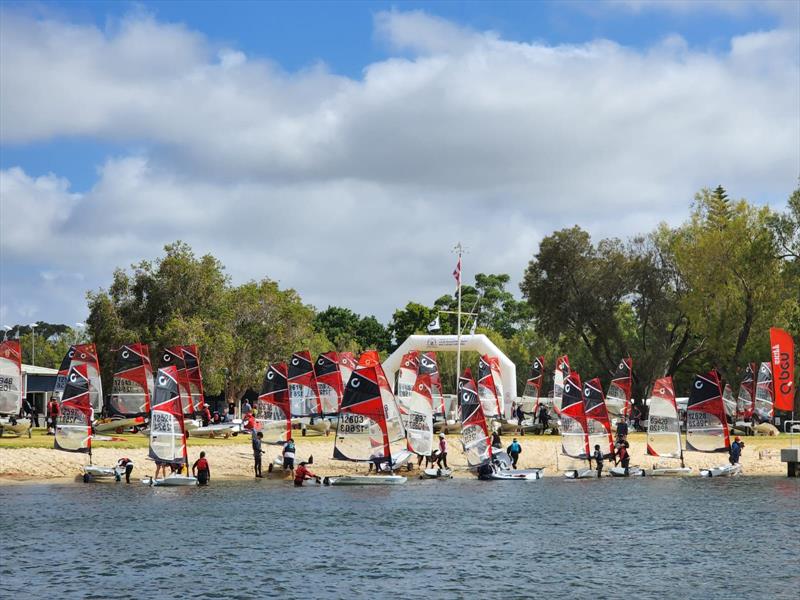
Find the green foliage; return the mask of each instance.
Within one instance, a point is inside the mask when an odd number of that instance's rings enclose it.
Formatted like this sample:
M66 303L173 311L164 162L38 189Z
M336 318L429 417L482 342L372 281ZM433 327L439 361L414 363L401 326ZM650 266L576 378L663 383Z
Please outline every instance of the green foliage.
M409 302L404 309L399 309L395 311L389 329L394 338L395 346L400 344L411 335L427 333L427 327L436 317L435 311L421 304L414 302Z
M319 313L315 316L313 322L315 329L332 342L334 348L339 351L349 351L358 352L369 349L375 349L385 353L391 346L391 332L373 316L362 317L348 308L329 306L326 310Z

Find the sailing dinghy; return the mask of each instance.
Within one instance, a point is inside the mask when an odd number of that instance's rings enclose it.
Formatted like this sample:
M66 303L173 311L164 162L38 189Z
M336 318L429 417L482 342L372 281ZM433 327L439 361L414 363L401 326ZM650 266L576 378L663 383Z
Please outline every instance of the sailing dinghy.
M564 379L560 407L562 454L573 459L588 461L591 455L589 447L588 426L583 399L581 380L577 372L570 372L568 376ZM584 479L597 477L597 471L591 468L574 468L565 470L564 477L568 479Z
M657 463L647 473L654 476L678 476L689 475L693 469L685 467L681 437L681 426L672 378L670 375L656 380L649 405L649 414L647 434L647 455L669 459L680 459L680 466Z
M346 461L372 463L376 465L388 464L391 469L393 448L399 448L399 442L405 442L405 434L397 412L396 422L391 424L387 423L387 412L394 416L384 405L384 400L377 370L378 365L360 368L352 373L342 399L332 459ZM327 485L393 485L405 483L407 478L401 476L376 474L378 475L359 475L336 477L326 477L323 482Z
M19 340L7 340L0 343L0 436L7 432L18 436L26 432L31 438L31 421L26 418L18 417L22 407L22 400L24 393L24 387L21 369L21 350Z
M159 462L180 465L188 471L188 458L184 417L185 406L182 402L178 370L175 365L159 368L156 378L154 401L151 406L150 427L149 459ZM159 479L147 478L142 480L143 484L154 486L195 486L198 482L196 477L182 474L172 474Z
M729 431L723 402L719 376L716 370L712 370L704 375L696 375L690 392L687 407L687 421L686 434L687 448L698 452L719 453L727 453L730 448ZM737 463L733 465L728 464L701 470L700 475L706 477L731 476L741 473L741 465Z

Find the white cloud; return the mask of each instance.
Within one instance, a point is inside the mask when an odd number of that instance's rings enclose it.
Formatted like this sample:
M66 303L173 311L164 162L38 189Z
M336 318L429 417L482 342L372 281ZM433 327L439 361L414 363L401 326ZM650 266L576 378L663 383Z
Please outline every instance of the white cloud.
M800 159L799 78L796 31L776 30L733 38L729 53L696 52L675 35L641 52L604 39L576 46L510 42L489 33L473 32L417 11L379 13L375 32L393 48L412 54L367 65L359 80L334 75L321 66L287 74L271 62L215 45L196 32L138 14L105 31L56 21L37 21L4 10L0 33L0 138L5 145L74 136L136 144L142 151L106 160L91 191L71 194L67 180L51 175L36 178L14 167L0 174L2 197L3 308L12 320L32 298L43 312L81 311L84 289L108 284L112 268L159 254L161 245L179 238L221 258L237 281L268 275L298 290L319 308L336 303L385 318L410 299L430 301L451 289L451 246L459 239L471 248L465 270L508 272L517 280L542 235L558 227L579 223L597 235L625 236L649 229L660 220L678 221L696 189L723 183L733 196L783 202L796 181ZM68 305L41 296L42 281L71 296ZM50 280L25 278L25 270L60 274ZM84 316L78 312L59 317L69 323ZM6 214L24 215L12 228Z

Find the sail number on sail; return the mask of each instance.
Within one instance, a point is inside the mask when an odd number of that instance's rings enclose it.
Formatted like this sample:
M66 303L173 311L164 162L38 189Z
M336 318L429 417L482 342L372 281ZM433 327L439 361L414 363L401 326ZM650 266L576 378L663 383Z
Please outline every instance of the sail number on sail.
M0 391L4 392L11 391L16 391L16 387L13 387L13 377L0 377Z
M343 414L340 416L341 420L339 426L339 431L342 433L347 433L362 434L368 432L368 425L365 424L365 418L363 415L351 414Z
M648 427L650 432L670 432L670 424L671 420L669 418L665 417L656 416L651 414L649 418L649 423Z

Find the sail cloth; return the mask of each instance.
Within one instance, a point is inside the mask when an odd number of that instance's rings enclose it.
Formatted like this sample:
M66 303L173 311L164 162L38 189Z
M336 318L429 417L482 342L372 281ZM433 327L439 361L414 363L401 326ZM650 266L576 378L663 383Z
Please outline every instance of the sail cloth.
M737 402L734 398L732 388L730 384L726 383L723 389L722 397L727 421L731 425L735 424Z
M21 412L22 403L23 387L21 365L21 349L19 340L7 340L0 343L0 414L7 415L17 415Z
M774 396L773 379L771 363L763 361L760 365L757 377L754 411L755 418L760 422L771 422L774 415Z
M629 356L620 361L614 374L606 396L606 402L611 420L620 420L627 419L630 412L630 408L632 392L632 360Z
M257 427L262 433L264 442L272 444L285 442L291 435L291 410L288 386L288 373L286 363L283 362L269 365L265 374L260 394L257 401Z
M442 416L446 413L440 376L436 352L435 351L424 352L420 357L419 373L429 375L431 383L431 393L434 404L434 414L438 416Z
M182 345L185 368L185 376L188 388L191 398L192 407L195 413L202 411L205 405L203 382L200 359L200 354L197 345Z
M339 358L337 352L333 351L320 354L314 364L314 373L317 383L317 387L320 400L321 411L323 415L334 415L338 414L344 388L340 371Z
M433 402L431 394L430 375L418 374L407 400L405 420L407 433L407 444L408 450L422 456L431 456L433 449Z
M703 375L696 375L691 389L687 407L687 447L693 450L703 452L727 452L730 447L729 432L718 374L716 370L712 370Z
M339 416L333 455L333 459L361 462L373 461L377 463L391 460L390 441L379 383L375 367L363 367L353 372L344 393Z
M172 365L160 368L156 376L154 399L152 403L150 419L150 428L149 459L174 464L188 464L184 415L184 404L181 398L181 392L177 366Z
M353 352L340 352L338 356L339 366L342 382L342 392L343 394L352 373L357 368L357 362Z
M756 367L756 363L749 363L746 369L742 380L740 384L737 402L737 420L751 421L753 413L756 381L755 377Z
M103 408L103 395L99 364L96 347L94 343L71 345L62 362L54 389L54 394L57 399L61 399L67 383L68 374L73 366L85 365L89 381L89 396L93 410L99 414Z
M770 335L772 370L774 381L774 408L783 411L794 411L794 391L795 362L794 341L788 332L778 328L770 328Z
M173 366L177 369L175 376L178 383L182 405L183 415L186 417L193 417L195 412L189 383L186 372L186 365L184 357L183 346L174 346L164 349L161 353L161 361L159 366L162 368Z
M554 373L553 388L553 409L556 415L559 416L561 412L564 385L566 378L570 375L571 371L569 363L569 359L567 355L563 355L557 359Z
M130 418L149 415L153 381L153 377L148 348L145 344L139 343L125 345L114 351L115 357L114 363L115 367L112 383L112 389L108 405L108 416Z
M396 396L402 412L404 411L404 399L410 396L415 386L419 369L419 353L415 349L402 356L399 370L397 375Z
M53 398L60 402L64 389L65 389L70 367L75 350L75 345L70 345L60 364L53 391Z
M483 405L478 395L477 387L468 368L459 379L458 391L460 404L462 429L461 434L461 441L469 467L477 467L488 463L492 456L492 449L489 437L489 431L486 418L483 411Z
M93 412L91 401L91 388L87 364L71 365L66 381L62 396L60 410L57 420L54 443L56 449L64 451L86 453L91 454L91 443Z
M668 376L659 379L655 382L649 407L647 438L647 455L671 458L678 458L682 457L681 434L681 427L672 378Z
M601 382L598 377L583 383L584 411L586 416L588 439L590 452L594 451L595 445L599 445L604 456L608 458L614 455L614 447L610 421L606 406Z
M579 459L588 459L590 455L588 435L588 428L583 399L581 380L577 372L571 372L564 382L561 409L561 429L562 453L567 456Z
M543 383L544 373L544 356L538 356L533 360L523 393L521 401L522 410L526 414L536 415L538 411Z
M494 379L489 356L483 355L479 360L478 394L482 404L484 414L487 419L498 418L502 416L500 401L497 395L497 390Z
M500 369L500 365L499 358L495 356L486 356L492 375L495 387L495 394L497 398L499 412L502 417L505 413L505 408L504 391L502 383L502 375Z
M381 363L380 356L377 350L367 350L362 352L358 360L357 369L372 367L378 367Z
M288 385L291 404L291 412L292 416L300 417L321 415L322 411L319 396L318 388L309 351L305 350L293 353L288 366Z
M406 451L406 431L402 416L391 387L379 361L374 367L384 409L387 433L390 443L390 457L399 457L401 452Z

